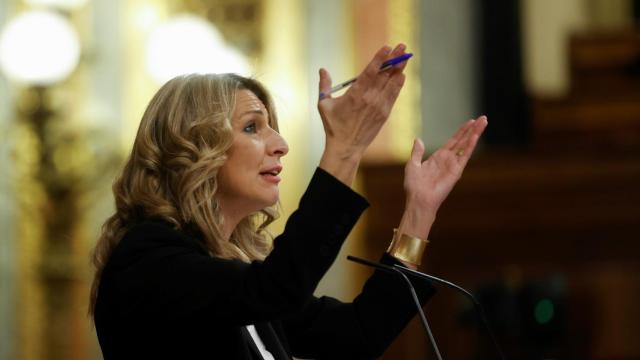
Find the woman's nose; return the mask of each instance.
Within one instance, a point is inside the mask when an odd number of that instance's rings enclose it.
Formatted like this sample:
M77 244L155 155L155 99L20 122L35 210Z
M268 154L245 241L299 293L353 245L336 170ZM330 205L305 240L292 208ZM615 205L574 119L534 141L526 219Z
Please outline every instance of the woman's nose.
M288 145L285 139L277 132L273 131L271 138L270 136L269 149L269 154L272 155L281 157L287 154L289 150Z

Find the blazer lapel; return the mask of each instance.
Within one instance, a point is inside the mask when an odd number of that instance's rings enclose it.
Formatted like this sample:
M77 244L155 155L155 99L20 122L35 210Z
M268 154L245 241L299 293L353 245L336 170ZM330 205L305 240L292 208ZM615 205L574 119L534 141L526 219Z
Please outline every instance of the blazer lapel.
M263 322L255 325L256 329L266 348L273 356L275 360L291 360L291 357L286 353L285 349L280 341L277 336L275 331L269 322Z

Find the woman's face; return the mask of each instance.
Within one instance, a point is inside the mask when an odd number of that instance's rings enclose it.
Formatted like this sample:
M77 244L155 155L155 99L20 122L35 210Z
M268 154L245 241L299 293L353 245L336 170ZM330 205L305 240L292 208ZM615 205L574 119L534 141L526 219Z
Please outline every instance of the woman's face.
M231 121L233 132L233 142L227 153L227 160L220 170L218 177L219 182L218 199L223 212L228 214L232 212L236 217L243 217L275 204L279 198L278 184L280 180L279 174L282 169L280 158L288 153L288 145L278 132L269 126L269 115L264 105L254 93L248 90L239 90L236 94L235 106Z

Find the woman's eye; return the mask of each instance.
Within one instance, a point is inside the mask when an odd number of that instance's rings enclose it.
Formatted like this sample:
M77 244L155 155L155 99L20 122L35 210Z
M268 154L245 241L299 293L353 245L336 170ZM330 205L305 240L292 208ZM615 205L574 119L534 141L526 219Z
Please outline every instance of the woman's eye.
M243 128L243 131L247 133L256 133L256 124L252 122Z

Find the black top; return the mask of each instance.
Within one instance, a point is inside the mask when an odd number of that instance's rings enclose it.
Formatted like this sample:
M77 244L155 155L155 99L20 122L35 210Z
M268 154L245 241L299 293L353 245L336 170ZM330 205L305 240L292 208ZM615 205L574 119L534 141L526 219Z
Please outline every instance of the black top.
M367 204L366 200L326 172L318 168L296 211L288 219L284 232L274 240L274 248L266 260L249 263L211 257L200 240L175 230L167 223L151 220L137 224L126 234L115 249L103 271L95 311L95 321L98 337L105 359L142 358L217 359L256 359L258 355L243 326L254 323L266 346L276 359L304 358L327 359L369 359L378 357L417 312L406 287L397 277L383 272L374 272L352 303L344 303L329 297L314 298L313 292L320 280L336 258L341 246ZM424 304L433 293L432 285L416 282L417 293ZM399 263L386 254L382 260L388 264Z

